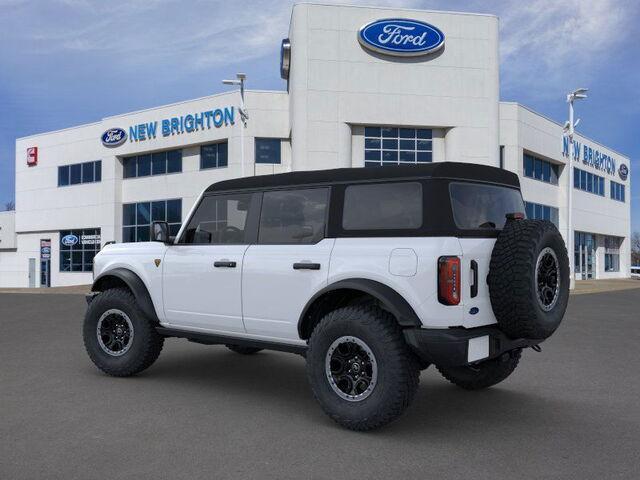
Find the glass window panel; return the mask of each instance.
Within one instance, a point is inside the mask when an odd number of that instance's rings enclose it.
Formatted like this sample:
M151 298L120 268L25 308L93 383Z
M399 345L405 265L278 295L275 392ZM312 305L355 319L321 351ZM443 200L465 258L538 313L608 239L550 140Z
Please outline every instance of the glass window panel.
M314 244L324 238L329 189L325 188L317 188L313 189L306 189L264 192L259 229L259 243L266 244Z
M365 160L380 160L381 156L381 152L378 150L365 150Z
M259 164L281 164L281 140L278 138L256 138L254 143L255 147L255 162Z
M543 210L542 205L538 204L536 204L535 207L535 211L534 218L538 220L543 219Z
M398 140L396 139L383 139L383 148L386 149L398 149Z
M404 128L400 128L399 131L399 137L402 138L412 139L416 137L416 130L414 129Z
M550 163L545 161L544 163L543 161L543 180L546 182L551 182L551 167Z
M167 152L167 173L175 173L182 172L182 149L176 150L171 150Z
M70 183L71 185L80 184L82 180L82 164L75 164L70 166Z
M400 158L399 156L400 162L408 162L415 163L415 152L413 151L401 151L399 152Z
M418 140L417 143L417 150L421 150L423 151L430 150L432 149L432 145L430 140Z
M580 188L580 172L578 169L574 169L574 188Z
M397 162L398 160L398 152L396 151L383 151L382 154L382 160L385 162Z
M604 196L604 189L605 191L604 184L604 178L602 177L598 177L599 185L599 194L603 196Z
M421 227L423 222L423 205L422 184L414 182L399 182L368 185L351 185L346 188L343 212L343 229L348 230L373 230L416 229Z
M136 241L139 242L145 242L150 241L150 226L148 225L146 226L141 226L137 227L137 237Z
M136 225L136 204L123 204L123 225Z
M157 201L152 203L152 215L151 217L152 221L166 221L166 201Z
M149 225L151 222L150 202L141 202L136 204L137 213L136 218L136 225Z
M405 150L415 150L416 148L416 141L414 140L400 140L400 149Z
M63 272L67 272L71 271L71 253L67 251L61 251L60 254L60 271Z
M382 137L391 138L398 137L398 128L382 128Z
M542 179L542 172L543 168L541 159L534 158L534 178L540 180Z
M65 186L69 185L69 166L60 166L62 167L58 167L58 186Z
M525 202L525 206L526 216L528 219L534 219L535 214L534 211L534 204L533 204L529 202Z
M82 164L82 183L90 183L94 182L94 162L87 162Z
M421 152L417 152L417 162L421 163L424 162L431 162L432 160L432 152L428 151L423 151Z
M131 178L136 177L137 169L137 161L136 157L129 157L123 159L123 178Z
M151 155L147 154L148 155L141 155L137 157L137 162L138 166L137 171L137 177L149 176L151 173Z
M379 127L365 127L365 136L368 137L380 137L381 135L381 128Z
M431 139L432 137L432 130L430 129L417 129L416 134L417 132L417 138L422 139Z
M182 211L181 213L182 205L182 199L177 199L175 200L168 200L166 208L167 214L167 221L170 223L180 223L182 220Z
M558 173L559 169L558 165L552 164L551 167L551 177L550 182L553 184L557 185L558 183Z
M533 178L534 164L534 162L533 157L530 156L525 154L524 157L524 173L526 177L528 177Z
M217 145L205 145L201 147L201 160L200 158L201 169L213 168L217 167Z
M167 168L167 159L166 152L160 152L152 154L152 175L166 174Z
M101 182L101 161L96 161L95 164L95 182Z
M587 190L587 172L583 170L581 170L580 173L580 188L584 190Z
M179 224L169 224L169 232L170 236L174 236L174 237L178 235L181 225L181 224L177 223Z
M123 230L123 242L126 243L134 242L136 241L135 232L135 227L124 227Z
M378 138L370 139L372 138L366 138L365 141L365 149L380 149L381 147L381 140Z
M225 142L218 144L218 167L227 167L228 163L228 144Z
M365 167L381 167L382 165L382 163L378 161L365 161Z

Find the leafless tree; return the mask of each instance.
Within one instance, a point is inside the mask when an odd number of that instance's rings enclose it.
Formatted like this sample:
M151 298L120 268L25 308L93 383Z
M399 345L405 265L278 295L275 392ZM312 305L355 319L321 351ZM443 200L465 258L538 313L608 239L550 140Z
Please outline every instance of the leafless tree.
M10 201L5 203L5 209L6 211L10 211L15 210L15 203L14 201Z
M631 239L631 247L632 265L640 265L640 232L633 232Z

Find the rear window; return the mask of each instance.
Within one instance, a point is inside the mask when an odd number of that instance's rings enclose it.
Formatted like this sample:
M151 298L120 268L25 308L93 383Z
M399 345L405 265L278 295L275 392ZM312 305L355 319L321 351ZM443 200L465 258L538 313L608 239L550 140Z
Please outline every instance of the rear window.
M421 227L423 222L423 207L422 184L414 182L403 182L399 183L386 183L348 186L345 191L343 215L343 230L378 230L417 229Z
M469 183L450 183L450 194L455 223L459 229L502 229L506 221L506 214L520 212L525 213L524 205L520 191L512 188L498 186Z

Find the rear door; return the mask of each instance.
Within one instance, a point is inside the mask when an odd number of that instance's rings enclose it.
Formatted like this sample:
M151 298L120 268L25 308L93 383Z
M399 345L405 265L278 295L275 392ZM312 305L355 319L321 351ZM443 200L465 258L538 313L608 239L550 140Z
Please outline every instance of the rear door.
M259 225L258 242L247 249L243 263L242 292L243 316L247 333L280 340L299 340L297 325L300 313L313 294L327 284L330 257L335 240L325 238L330 188L326 187L313 188L301 188L264 192Z
M167 322L173 326L219 332L245 332L242 320L241 279L244 256L255 232L255 222L257 218L256 194L238 193L205 196L191 218L178 244L168 247L163 263L163 288L164 306Z
M496 322L491 305L487 280L491 258L497 235L506 222L506 213L525 212L520 190L504 186L466 182L451 182L449 187L454 221L461 234L459 240L463 254L461 260L461 283L464 325L468 327L487 325Z

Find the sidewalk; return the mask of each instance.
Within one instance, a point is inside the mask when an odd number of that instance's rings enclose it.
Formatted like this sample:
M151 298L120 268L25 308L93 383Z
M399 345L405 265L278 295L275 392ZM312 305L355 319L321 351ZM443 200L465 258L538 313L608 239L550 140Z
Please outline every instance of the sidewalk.
M81 285L79 286L58 287L44 288L0 288L0 294L5 293L15 293L38 294L71 294L84 295L90 292L91 286L89 285Z
M640 279L614 279L592 280L583 280L575 282L575 289L571 291L571 294L575 295L605 292L634 289L640 289ZM638 292L639 296L640 301L640 292Z

